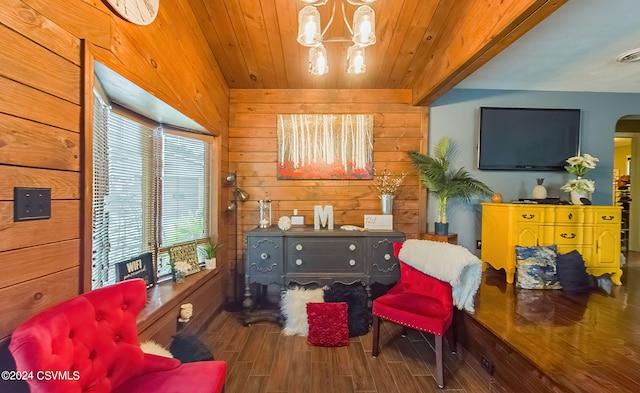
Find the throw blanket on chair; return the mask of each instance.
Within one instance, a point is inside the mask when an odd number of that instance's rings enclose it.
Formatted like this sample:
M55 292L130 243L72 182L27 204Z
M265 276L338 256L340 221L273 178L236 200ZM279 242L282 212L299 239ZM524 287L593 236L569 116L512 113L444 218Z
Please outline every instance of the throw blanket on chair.
M454 303L458 309L474 313L474 298L480 284L482 271L482 262L464 247L447 243L424 240L409 239L404 242L398 256L400 260L422 272L440 280L450 283L452 287L452 294Z

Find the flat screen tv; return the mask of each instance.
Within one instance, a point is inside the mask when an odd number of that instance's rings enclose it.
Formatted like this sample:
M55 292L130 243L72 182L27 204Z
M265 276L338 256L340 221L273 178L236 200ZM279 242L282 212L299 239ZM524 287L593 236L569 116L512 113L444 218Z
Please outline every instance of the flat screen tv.
M580 123L581 113L579 109L513 108L480 107L480 124L478 150L478 169L483 170L549 171L563 171L566 164L566 159L579 153L580 131Z

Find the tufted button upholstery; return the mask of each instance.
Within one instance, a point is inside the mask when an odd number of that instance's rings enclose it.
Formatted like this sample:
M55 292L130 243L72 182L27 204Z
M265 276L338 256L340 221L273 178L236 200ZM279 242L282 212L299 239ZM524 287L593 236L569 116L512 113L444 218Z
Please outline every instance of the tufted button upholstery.
M137 333L137 316L146 303L146 285L143 279L133 279L85 293L42 312L28 319L13 332L9 348L15 360L17 370L38 372L43 370L68 372L68 378L43 380L32 379L28 381L32 393L76 393L88 391L95 393L118 391L130 393L171 391L200 392L221 392L226 374L226 363L219 361L191 363L182 365L177 359L166 358L144 354L140 348ZM168 388L178 381L178 377L183 378L177 388Z

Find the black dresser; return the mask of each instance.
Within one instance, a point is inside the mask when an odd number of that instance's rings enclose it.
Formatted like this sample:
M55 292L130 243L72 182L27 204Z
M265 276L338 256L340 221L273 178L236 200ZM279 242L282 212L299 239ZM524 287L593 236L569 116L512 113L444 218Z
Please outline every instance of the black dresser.
M285 232L275 227L262 229L257 228L246 233L247 247L245 273L245 298L243 304L245 311L245 323L264 318L253 312L253 302L251 294L251 284L279 285L283 292L290 283L329 285L336 282L350 284L359 281L364 285L370 298L372 283L390 284L398 281L400 272L399 264L393 253L393 242L405 241L405 234L397 231L348 231L337 228L316 230L311 225L303 228L293 228Z

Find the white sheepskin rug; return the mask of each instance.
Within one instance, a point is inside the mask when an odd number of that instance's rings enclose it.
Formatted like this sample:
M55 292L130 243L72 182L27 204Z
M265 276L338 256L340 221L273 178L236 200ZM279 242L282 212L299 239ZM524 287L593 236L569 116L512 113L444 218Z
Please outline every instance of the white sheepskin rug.
M283 334L288 336L293 335L308 336L309 329L306 305L311 302L315 303L324 301L324 288L308 289L300 287L287 289L283 294L280 303L280 308L282 315L285 319Z
M481 282L482 268L482 261L464 247L447 243L424 240L409 239L405 241L399 253L399 259L405 263L433 277L451 284L454 303L458 309L474 313L474 298Z
M144 353L171 358L174 358L170 351L165 348L159 344L151 340L141 343L141 348Z

